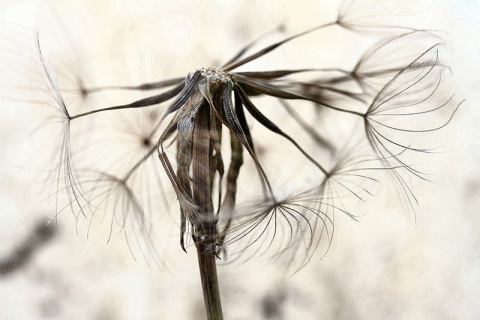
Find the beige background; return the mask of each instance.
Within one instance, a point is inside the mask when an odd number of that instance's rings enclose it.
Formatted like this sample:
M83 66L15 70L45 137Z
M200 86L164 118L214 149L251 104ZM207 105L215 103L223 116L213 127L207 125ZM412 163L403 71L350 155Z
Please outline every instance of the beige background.
M404 1L402 5L387 1L365 1L359 14L390 23L442 30L452 53L451 63L457 95L467 99L449 127L437 137L443 152L432 156L429 167L434 183L415 183L414 188L420 202L415 219L401 210L386 189L364 206L367 213L358 222L338 216L333 244L325 258L314 257L309 265L293 276L285 276L281 265L268 265L265 261L223 266L219 270L225 319L278 319L477 319L480 315L478 300L480 293L480 174L478 167L480 156L479 132L480 108L480 6L470 1L446 1ZM43 185L38 182L40 159L46 158L36 144L42 139L28 134L40 111L24 100L42 98L34 82L29 82L35 61L31 31L39 27L47 47L50 41L51 57L59 57L66 52L65 61L57 60L66 72L80 72L96 85L111 83L132 83L184 75L194 69L227 58L248 41L282 23L290 34L332 20L339 5L339 1L146 1L4 1L0 3L1 36L0 41L0 210L0 260L19 247L37 222L48 221L55 209L53 200L44 200ZM22 268L0 278L0 319L202 319L204 310L193 247L187 255L175 246L166 263L168 269L148 265L141 257L135 262L121 237L116 237L107 244L107 227L99 225L87 241L82 225L77 236L74 217L67 213L59 215L59 232ZM313 52L302 52L300 41L275 57L252 64L252 68L279 65L299 66ZM325 56L326 61L348 55L341 40L326 31L318 41L318 50L332 50L331 57ZM71 63L72 58L82 61L83 67ZM388 13L389 17L379 16L380 11ZM176 237L176 229L166 234ZM68 48L82 48L75 52Z

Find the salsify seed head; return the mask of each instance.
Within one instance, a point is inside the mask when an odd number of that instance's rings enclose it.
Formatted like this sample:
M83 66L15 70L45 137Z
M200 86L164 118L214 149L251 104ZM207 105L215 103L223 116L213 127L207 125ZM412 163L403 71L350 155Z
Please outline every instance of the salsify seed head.
M128 86L81 87L82 97L94 97L111 92L139 91L146 96L130 102L97 108L74 109L64 99L64 89L49 65L37 34L37 51L42 72L53 98L50 103L57 113L56 124L61 126L54 157L57 194L67 194L65 202L57 201L57 213L69 210L78 218L110 220L110 236L120 229L129 239L144 236L149 251L162 240L152 235L163 226L154 221L162 216L170 216L179 226L176 232L182 249L186 251L191 243L233 260L264 254L275 259L286 256L292 264L303 266L320 246L327 250L333 235L335 214L340 213L356 219L355 203L368 201L382 181L395 185L402 200L411 211L417 201L410 186L412 178L426 179L424 173L416 167L415 155L431 153L431 135L447 125L460 105L447 81L449 68L443 61L445 50L442 39L432 31L395 28L380 41L364 52L358 52L358 61L350 68L336 66L244 71L236 71L307 34L341 27L345 33L351 33L354 25L348 18L348 9L338 19L272 43L257 51L251 50L257 40L247 45L219 68L199 68L186 76ZM362 36L361 29L355 27L355 36Z

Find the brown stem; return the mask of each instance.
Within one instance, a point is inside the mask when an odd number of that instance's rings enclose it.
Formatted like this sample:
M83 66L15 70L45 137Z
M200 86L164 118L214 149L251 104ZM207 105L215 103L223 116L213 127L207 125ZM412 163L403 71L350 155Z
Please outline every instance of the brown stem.
M202 285L205 306L208 320L223 320L223 317L221 303L216 266L216 255L205 243L201 242L197 244L197 252Z
M212 149L210 135L210 109L208 104L204 103L199 109L195 119L195 124L193 138L192 163L192 172L193 180L192 189L194 202L199 208L198 216L194 217L194 230L193 239L196 245L204 299L208 320L223 320L219 288L216 267L215 244L216 234L215 223L211 193L211 167L210 162L212 158Z

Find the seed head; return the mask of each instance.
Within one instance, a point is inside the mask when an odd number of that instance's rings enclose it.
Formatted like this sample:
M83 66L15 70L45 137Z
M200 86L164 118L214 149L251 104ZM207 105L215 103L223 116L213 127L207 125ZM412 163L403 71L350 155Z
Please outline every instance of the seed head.
M409 185L412 177L424 179L423 173L412 164L410 155L429 153L430 149L419 145L420 139L448 125L459 105L445 81L447 68L442 59L445 49L440 38L430 31L398 29L364 53L360 52L358 62L349 70L340 67L241 71L236 70L307 34L340 26L351 32L353 24L348 22L347 12L342 12L340 18L286 38L251 54L252 41L219 68L200 68L186 76L131 86L110 86L81 89L86 96L113 90L163 91L136 101L74 113L65 101L38 45L38 55L63 125L57 173L65 179L57 178L58 189L66 189L69 197L68 206L79 216L93 216L101 210L108 211L123 231L131 220L150 236L149 219L169 210L169 199L177 198L180 208L180 246L187 251L189 240L217 254L233 258L248 257L247 251L277 256L290 252L290 257L297 257L306 252L303 259L294 259L302 265L307 262L324 237L328 247L333 233L333 216L338 212L356 218L348 203L352 198L364 202L374 193L370 187L382 183L377 172L386 172L409 208L417 201ZM71 150L71 131L81 119L100 118L100 114L107 115L121 114L131 122L127 128L136 144L135 153L105 152L115 165L92 162L85 168L78 169L74 162L85 160ZM158 111L143 124L133 122L133 111L140 113L147 108ZM288 150L288 155L281 160L269 156L280 145ZM267 98L276 104L274 111L268 110L257 97ZM340 138L344 124L349 125L347 138ZM293 170L284 163L292 159L299 166ZM153 206L154 202L165 204L162 211ZM435 123L431 121L439 112L442 119ZM291 179L281 181L287 171ZM167 106L163 106L169 99L175 99ZM262 129L269 137L258 134ZM82 138L91 132L81 132ZM330 126L333 132L324 132ZM238 244L237 250L229 249Z

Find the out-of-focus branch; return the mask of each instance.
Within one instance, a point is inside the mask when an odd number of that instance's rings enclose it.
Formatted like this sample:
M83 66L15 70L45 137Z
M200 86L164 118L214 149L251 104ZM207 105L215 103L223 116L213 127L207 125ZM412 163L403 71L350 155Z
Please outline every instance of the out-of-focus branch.
M15 247L9 255L0 259L0 276L4 276L17 271L29 263L29 262L39 249L43 247L55 234L55 227L51 224L45 225L44 221L37 223L26 238L19 245Z

